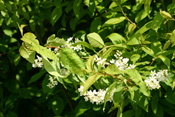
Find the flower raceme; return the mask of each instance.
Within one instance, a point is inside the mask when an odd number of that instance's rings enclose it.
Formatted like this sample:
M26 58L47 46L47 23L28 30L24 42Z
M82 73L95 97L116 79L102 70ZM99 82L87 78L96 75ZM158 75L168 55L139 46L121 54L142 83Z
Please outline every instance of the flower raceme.
M41 68L43 67L43 65L42 58L37 55L37 59L35 59L33 64L32 65L33 68L38 68L36 67Z
M97 61L97 65L102 65L103 68L105 68L105 65L114 64L120 69L118 70L124 71L122 70L130 69L134 69L135 67L136 66L132 64L128 64L129 60L128 58L124 58L121 56L122 54L118 49L115 55L114 53L114 55L115 59L110 60L110 62L106 62L107 59L105 58L106 59L102 59L102 58L97 56L96 54L94 60L96 63Z
M104 100L107 89L103 90L105 89L99 89L98 91L94 90L93 91L91 90L88 91L83 94L82 91L83 93L84 87L82 86L81 85L79 89L78 87L78 91L80 92L80 96L84 96L85 101L89 101L94 104L95 102L97 106L98 105L104 103ZM108 101L112 102L113 98L114 89L111 93L110 97Z
M160 71L156 73L155 69L154 71L151 71L151 73L149 77L146 77L145 81L143 82L145 82L147 87L151 90L155 89L159 89L161 87L159 83L160 82L164 82L168 80L171 74L167 72L169 71L167 70L158 70Z
M49 76L49 81L50 81L47 86L50 88L54 88L58 83L56 77Z

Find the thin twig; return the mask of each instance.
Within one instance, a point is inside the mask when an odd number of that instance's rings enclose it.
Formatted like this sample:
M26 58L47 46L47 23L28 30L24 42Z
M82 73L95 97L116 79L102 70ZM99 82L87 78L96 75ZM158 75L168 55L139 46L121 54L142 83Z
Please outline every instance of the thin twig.
M164 0L161 0L163 9L165 12ZM166 22L165 26L166 24L166 30L168 33L168 23Z
M138 26L129 19L124 12L121 6L120 7L122 13L126 18L129 22L133 24L139 29L139 26Z

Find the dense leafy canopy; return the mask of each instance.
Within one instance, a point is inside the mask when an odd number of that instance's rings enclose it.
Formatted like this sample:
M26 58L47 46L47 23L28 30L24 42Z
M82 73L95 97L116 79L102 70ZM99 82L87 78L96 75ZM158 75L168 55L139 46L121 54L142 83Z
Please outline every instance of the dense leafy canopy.
M0 117L35 116L39 117L58 116L66 116L70 117L79 116L116 116L121 117L144 116L156 116L160 117L167 116L175 116L175 94L175 82L174 78L175 70L175 30L174 26L175 18L175 1L171 0L167 1L161 0L0 0L0 27L1 25L0 47ZM97 96L101 96L99 102Z

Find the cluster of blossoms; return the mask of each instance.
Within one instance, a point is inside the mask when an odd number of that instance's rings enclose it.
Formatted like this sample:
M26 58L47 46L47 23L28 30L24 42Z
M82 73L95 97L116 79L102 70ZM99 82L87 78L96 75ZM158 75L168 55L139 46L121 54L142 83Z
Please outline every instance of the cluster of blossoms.
M165 82L165 81L169 79L167 78L169 78L171 74L167 72L169 71L167 70L158 70L160 71L156 73L155 69L154 71L151 71L151 73L149 77L146 77L145 81L146 85L146 87L147 85L150 90L155 89L159 89L160 87L159 81L160 82Z
M108 59L102 59L102 58L97 56L96 54L94 60L96 63L97 61L97 65L103 65L101 66L105 68L105 65L109 65L109 63L105 61Z
M114 59L110 60L110 64L115 64L119 69L120 70L122 71L128 69L134 69L135 67L136 66L132 64L128 64L129 59L127 58L123 58L121 55L123 54L121 52L117 50L116 54L114 54L114 57L117 59ZM102 65L102 67L105 67L105 65L109 65L109 63L105 61L108 59L101 59L101 57L99 57L96 55L94 59L95 62L97 62L97 65Z
M83 93L84 87L82 86L81 85L79 89L78 87L78 91L80 92L80 96L84 96L85 101L89 101L94 104L95 102L98 106L98 104L104 103L104 100L107 89L106 90L100 89L99 91L93 90L94 91L90 90L88 91L83 94L82 91ZM113 97L114 89L111 93L110 97L108 101L110 101L110 103L113 99Z
M42 58L37 55L37 59L35 59L33 64L32 65L33 68L38 68L36 67L41 68L43 67L43 65Z
M82 49L81 45L73 46L72 46L74 43L81 42L79 39L75 38L75 42L71 41L73 40L73 37L69 37L66 42L68 47L78 52L78 51L82 50Z
M110 60L110 61L111 64L115 64L119 69L120 70L122 71L128 69L134 69L135 67L136 66L132 64L128 64L129 59L127 58L123 58L121 55L123 54L121 52L117 50L116 54L114 54L114 55L116 59L115 61L114 59Z
M49 81L50 81L47 86L50 88L51 88L55 87L58 83L56 77L49 76Z

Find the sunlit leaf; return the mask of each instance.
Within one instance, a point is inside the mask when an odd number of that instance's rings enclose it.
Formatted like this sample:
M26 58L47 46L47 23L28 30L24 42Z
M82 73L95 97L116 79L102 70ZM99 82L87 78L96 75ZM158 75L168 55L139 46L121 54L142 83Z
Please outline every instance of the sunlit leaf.
M152 29L157 31L158 29L159 27L160 29L160 26L164 20L164 18L158 13L154 18L152 24L152 28L151 26Z
M151 17L149 15L150 7L152 0L145 0L144 5L144 9L149 17Z
M35 40L36 36L32 33L25 33L23 37L20 39L25 42L29 45L30 45L28 48L28 50L31 50L35 51L41 55L49 58L53 60L59 61L57 56L51 51L48 49L44 47L39 45L39 42L36 38Z
M94 60L95 56L90 56L87 61L86 64L86 66L87 70L92 71L94 70L93 63L94 65Z
M168 12L160 10L160 12L161 16L165 18L166 19L170 20L173 19L172 17Z
M26 44L23 42L19 50L20 55L31 63L33 63L35 59L35 56L36 52L28 49L27 47L31 47L27 45L29 44Z
M165 56L161 55L157 56L161 59L168 68L169 70L170 68L170 59Z
M148 47L146 46L142 46L144 47L141 47L143 51L150 55L151 56L155 57L154 56L154 51Z
M130 59L132 59L130 60L134 63L136 63L136 62L140 57L140 55L138 54L133 54Z
M117 18L112 18L106 21L102 26L102 27L114 25L122 22L126 19L126 18L122 16Z
M109 65L105 70L104 68L104 72L111 75L120 74L123 72L121 71L120 71L116 65Z
M83 94L88 90L90 86L98 80L102 75L98 74L94 74L90 76L85 83L84 86Z
M107 36L107 38L109 38L113 43L114 44L121 44L123 41L126 42L126 39L121 35L117 33L113 33Z
M60 57L62 64L63 62L64 67L65 67L69 70L74 73L76 73L82 76L83 74L84 76L84 72L85 68L84 64L81 59L72 49L66 48L62 48L60 51Z
M58 61L54 61L50 62L45 56L42 56L42 60L44 65L44 67L48 73L54 76L63 77L60 73L60 67Z
M137 22L137 23L144 19L144 18L148 16L148 14L145 10L141 10L136 16L135 18L135 22ZM149 10L149 14L151 11L152 10Z
M99 34L95 33L91 33L87 35L88 40L92 47L96 47L101 48L104 46L104 43L102 39Z

